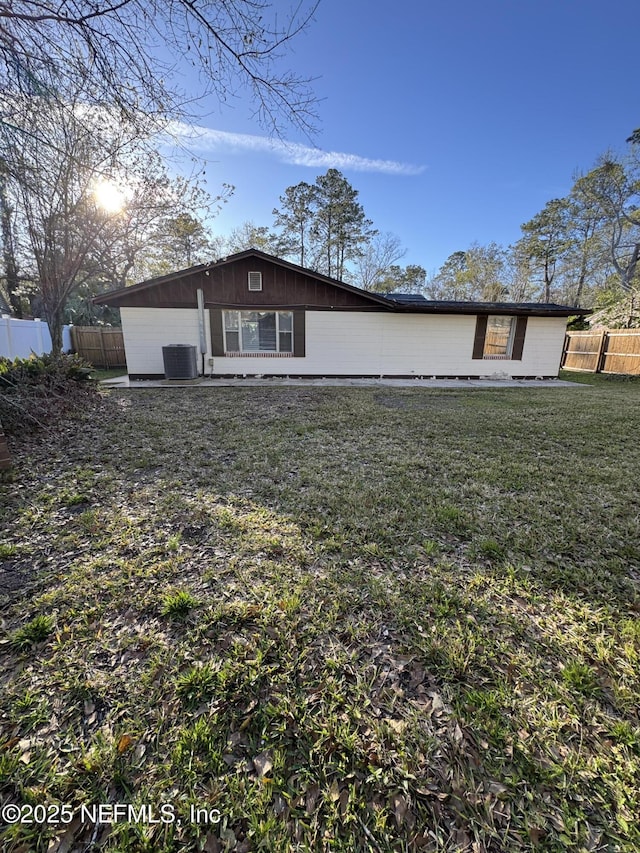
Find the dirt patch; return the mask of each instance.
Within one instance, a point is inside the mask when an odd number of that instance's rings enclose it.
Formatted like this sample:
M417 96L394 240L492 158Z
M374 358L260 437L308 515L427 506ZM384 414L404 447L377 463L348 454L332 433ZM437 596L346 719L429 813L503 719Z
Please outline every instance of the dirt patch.
M454 408L460 406L460 396L456 394L431 394L427 395L401 394L396 393L394 394L377 394L374 398L377 404L389 409L396 410L440 410Z
M0 562L0 606L11 598L15 598L17 593L22 594L33 582L37 576L35 571L18 562L10 561Z

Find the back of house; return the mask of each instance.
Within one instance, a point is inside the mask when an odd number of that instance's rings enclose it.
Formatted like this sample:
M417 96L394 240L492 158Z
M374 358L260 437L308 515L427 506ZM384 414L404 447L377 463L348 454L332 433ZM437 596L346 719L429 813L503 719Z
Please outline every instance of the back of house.
M223 259L104 294L93 301L120 308L129 379L165 378L167 347L195 347L195 373L220 377L244 376L446 378L547 378L558 376L568 316L589 313L569 306L532 303L494 303L431 301L414 294L380 294L368 292L256 250L248 250Z

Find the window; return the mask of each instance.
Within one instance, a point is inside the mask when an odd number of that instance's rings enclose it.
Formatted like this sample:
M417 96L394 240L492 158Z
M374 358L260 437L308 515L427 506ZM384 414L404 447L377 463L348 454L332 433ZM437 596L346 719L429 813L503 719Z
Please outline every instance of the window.
M239 312L234 311L230 311L224 313L225 319L225 326L224 330L225 338L225 351L234 352L240 351L239 324Z
M262 291L262 273L258 271L250 271L248 274L248 287L249 291Z
M472 359L502 359L515 361L522 360L527 327L527 316L479 315L476 319L476 326L472 354Z
M510 359L512 355L515 333L516 321L516 317L500 316L489 316L487 320L486 335L484 342L483 359Z
M255 354L270 353L293 354L293 312L257 311L224 311L224 349L226 354L233 353Z

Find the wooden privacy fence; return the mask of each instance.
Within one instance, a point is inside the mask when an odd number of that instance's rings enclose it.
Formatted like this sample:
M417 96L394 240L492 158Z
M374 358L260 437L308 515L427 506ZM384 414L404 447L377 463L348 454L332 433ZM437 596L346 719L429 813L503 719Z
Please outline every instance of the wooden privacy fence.
M118 328L100 327L87 327L71 326L71 332L73 348L80 356L88 361L95 367L108 369L126 367L126 363L122 330Z
M640 329L624 329L606 330L597 329L590 331L567 332L561 366L567 370L640 375Z

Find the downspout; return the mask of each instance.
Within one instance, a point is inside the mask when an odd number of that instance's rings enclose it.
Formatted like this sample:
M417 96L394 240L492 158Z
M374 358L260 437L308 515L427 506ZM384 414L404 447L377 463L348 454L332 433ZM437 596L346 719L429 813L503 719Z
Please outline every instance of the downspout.
M199 332L199 343L201 356L202 372L203 378L205 374L206 333L205 328L204 297L203 291L200 287L197 291L198 322Z

